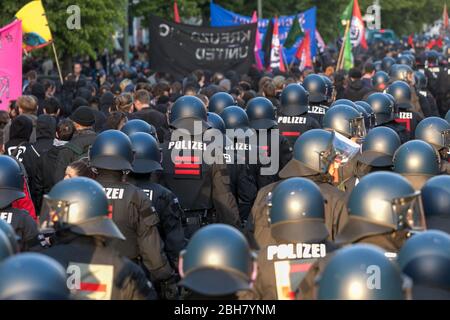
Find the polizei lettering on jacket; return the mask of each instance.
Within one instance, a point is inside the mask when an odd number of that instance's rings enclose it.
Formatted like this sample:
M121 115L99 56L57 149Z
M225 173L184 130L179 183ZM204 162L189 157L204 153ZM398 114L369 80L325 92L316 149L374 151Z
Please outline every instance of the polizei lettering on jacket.
M124 191L124 189L120 188L104 188L106 194L108 199L113 200L119 200L123 199Z
M319 114L324 114L326 113L326 109L324 107L318 106L308 106L308 113Z
M306 119L305 117L291 116L282 116L278 117L278 123L289 124L306 124Z
M305 259L322 258L326 256L326 248L325 244L290 243L290 244L271 245L267 247L267 260L276 260L299 259Z
M168 148L171 150L173 149L180 150L202 150L202 151L206 150L206 143L205 143L198 141L184 140L180 140L182 141L173 141L169 142Z

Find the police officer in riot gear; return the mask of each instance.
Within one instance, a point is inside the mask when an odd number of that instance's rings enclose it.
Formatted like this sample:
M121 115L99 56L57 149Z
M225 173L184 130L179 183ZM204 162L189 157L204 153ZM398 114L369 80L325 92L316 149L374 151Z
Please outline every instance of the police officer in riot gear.
M0 220L0 232L4 233L8 239L13 250L14 254L19 252L19 245L18 240L20 240L18 236L16 234L12 226L5 221L1 219Z
M327 91L326 90L327 101L327 105L331 104L333 102L335 95L334 85L333 84L329 77L325 75L321 75L322 78L325 82L326 87Z
M207 115L207 121L211 126L213 128L218 130L223 134L225 134L225 130L226 130L225 124L222 118L217 114L213 112L208 112Z
M385 256L384 251L375 246L369 245L356 245L336 251L325 267L318 282L317 298L321 300L402 300L407 298L407 293L403 290L405 282L408 283L402 275L400 269L391 261ZM371 282L369 277L378 270L380 284L377 286ZM377 270L371 270L374 266L378 268ZM371 283L374 287L370 287Z
M322 76L315 74L309 74L303 81L302 86L308 91L309 95L309 108L308 113L310 113L318 122L321 126L323 117L328 108L327 105L328 100L327 93L327 88L326 83Z
M307 91L299 84L292 83L286 86L283 90L280 98L281 106L278 111L277 117L278 127L280 131L280 134L286 137L292 148L295 143L296 139L302 134L311 129L316 129L321 127L315 118L308 113L309 100Z
M113 240L115 248L123 255L142 266L149 275L150 280L157 285L161 285L161 294L171 298L174 293L173 271L164 252L164 246L157 227L160 220L151 201L143 191L129 183L123 182L124 176L131 171L134 158L131 141L124 133L116 130L107 130L98 135L89 152L89 159L90 165L97 174L96 180L103 186L112 209L112 219L125 237L126 241Z
M424 117L437 116L439 116L439 111L437 105L436 99L428 88L428 80L424 73L421 71L415 71L414 73L415 85L415 91L416 89L418 95L425 97L427 101L430 108L429 112L428 113L426 109L424 110L423 111L424 113Z
M430 144L420 140L411 140L398 148L393 157L393 171L400 174L406 178L416 190L420 190L425 182L433 176L440 174L440 158L438 154Z
M196 97L190 96L184 96L177 99L172 107L169 120L172 129L171 138L162 145L163 170L160 183L176 195L185 214L184 228L185 236L189 239L194 232L206 224L220 222L240 227L239 211L234 197L230 188L231 181L223 153L223 137L219 131L217 140L222 143L214 151L212 163L207 163L205 159L211 141L208 137L208 130L211 126L207 121L207 110L202 101Z
M367 132L375 126L375 114L371 106L365 101L357 101L354 103L358 106L359 106L365 110L368 115L368 121L367 119L365 123L366 127Z
M450 165L448 161L448 154L450 147L450 124L445 120L441 118L437 117L428 117L420 122L417 126L415 132L415 138L427 142L432 145L439 154L441 158L441 172L449 174L450 172Z
M396 62L392 57L384 57L382 60L381 64L382 70L388 73L389 73L391 68Z
M332 176L332 171L338 169L343 160L349 161L350 159L338 158L339 151L335 148L336 134L332 132L319 129L314 129L307 132L298 138L294 147L294 153L293 158L279 173L280 178L285 179L293 177L304 177L316 183L320 189L325 199L325 221L331 240L334 236L346 220L345 193L339 190L333 185ZM273 240L270 231L270 226L267 220L267 195L276 187L277 183L273 183L259 190L247 227L249 233L253 234L256 241L259 247L269 244ZM351 146L345 142L345 136L341 140L350 150ZM354 155L348 155L349 158Z
M0 229L0 263L7 258L11 256L16 253L17 248L15 248L9 237L7 233Z
M387 92L392 95L395 99L397 107L397 112L395 122L405 126L407 134L409 134L408 140L413 139L415 129L417 125L423 118L420 114L414 111L411 102L411 88L406 82L402 81L395 81L388 87Z
M448 280L450 277L450 270L448 267L450 264L450 238L449 234L436 230L430 230L416 235L407 241L400 251L398 255L397 261L402 271L413 280L412 297L415 300L450 300L450 285Z
M152 182L152 173L158 171L162 171L161 162L161 155L158 143L151 135L142 132L138 132L131 135L130 138L135 156L132 165L132 172L127 177L127 181L144 191L144 192L152 202L160 219L159 230L161 237L165 244L164 248L173 268L177 268L177 263L179 252L184 248L185 244L184 233L182 225L182 219L184 215L177 198L171 191L157 183Z
M237 299L242 292L249 290L256 277L257 272L256 255L252 252L248 243L243 235L236 229L228 225L220 224L213 224L205 227L198 231L190 240L185 250L181 252L180 257L179 272L182 278L179 284L190 291L185 299Z
M260 271L256 279L254 290L258 299L271 300L277 299L282 300L293 299L297 288L308 269L315 261L325 257L328 252L334 249L333 245L327 240L329 234L325 224L324 199L318 186L310 180L303 178L289 178L278 184L271 193L268 202L269 219L271 235L275 241L261 248L258 258L258 264ZM290 265L290 269L301 269L301 272L289 272L285 267ZM292 278L295 273L295 280Z
M251 128L255 130L258 141L258 162L256 167L256 171L254 174L257 178L257 185L258 189L278 180L278 172L285 166L292 156L292 151L289 142L285 136L279 134L274 130L278 128L275 118L275 111L272 103L269 99L262 97L257 97L252 99L248 102L246 111L248 116ZM272 150L278 147L278 151Z
M10 257L0 264L0 300L67 300L71 299L70 292L66 282L66 273L62 266L52 258L36 253L25 253Z
M70 288L75 290L75 298L80 299L109 300L151 299L156 297L153 287L147 280L141 268L119 254L117 247L107 243L111 240L125 241L125 237L114 222L109 217L108 199L101 185L93 180L85 177L76 177L71 179L63 180L56 184L44 198L43 208L40 216L42 228L54 228L53 246L40 252L53 258L66 268L69 275L78 276L81 281L79 288Z
M235 105L236 103L233 97L229 93L225 92L218 92L211 96L211 97L209 101L208 108L208 112L213 112L219 115L220 115L225 108L229 106Z
M389 75L384 71L377 71L372 78L372 84L374 89L379 92L383 92L387 87L390 80Z
M140 119L133 119L125 123L121 130L124 133L128 136L130 136L135 133L140 132L147 133L154 137L158 142L158 139L157 132L154 126Z
M15 200L25 197L25 193L23 191L23 184L24 178L20 167L14 159L8 156L0 155L0 219L11 225L15 232L20 238L20 247L21 251L25 251L32 246L39 245L45 246L46 244L44 237L39 231L35 222L27 211L11 207Z
M450 234L450 176L446 175L441 175L439 176L433 177L424 184L421 190L422 201L427 224L427 228L440 230Z

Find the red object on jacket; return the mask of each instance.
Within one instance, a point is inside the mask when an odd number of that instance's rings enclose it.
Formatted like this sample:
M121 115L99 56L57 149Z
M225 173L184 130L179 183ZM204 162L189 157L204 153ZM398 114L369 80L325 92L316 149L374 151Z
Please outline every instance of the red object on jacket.
M35 208L31 198L28 186L25 180L24 178L24 180L23 187L25 195L25 197L17 200L12 203L12 207L15 208L25 210L29 212L29 213L35 221L37 221L37 217Z

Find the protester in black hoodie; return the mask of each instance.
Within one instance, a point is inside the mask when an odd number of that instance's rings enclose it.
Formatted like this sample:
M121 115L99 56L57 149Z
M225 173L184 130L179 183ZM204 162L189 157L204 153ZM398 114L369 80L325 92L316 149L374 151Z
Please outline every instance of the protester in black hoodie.
M358 69L354 68L349 71L349 78L348 87L345 89L343 97L344 99L348 99L352 101L360 101L365 99L372 91L371 89L364 85L361 79L362 75Z
M52 116L43 114L38 117L37 122L36 137L36 141L33 145L37 152L41 155L47 152L53 145L53 141L55 137L56 127L56 119Z
M27 174L31 197L35 206L39 207L42 194L39 193L36 186L36 178L38 170L38 165L40 156L38 152L29 141L31 135L33 130L33 124L31 119L25 115L20 115L13 120L10 127L9 140L6 144L5 147L7 154L19 160L25 168Z

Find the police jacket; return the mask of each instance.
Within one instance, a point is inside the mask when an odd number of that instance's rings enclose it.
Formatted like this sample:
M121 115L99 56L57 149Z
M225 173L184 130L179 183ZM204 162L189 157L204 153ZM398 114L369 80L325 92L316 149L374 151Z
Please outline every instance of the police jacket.
M300 135L311 129L321 128L321 126L317 120L310 114L306 112L306 113L295 116L287 116L282 114L282 110L280 110L277 117L278 127L282 136L286 137L290 144L292 149L295 143L295 142Z

